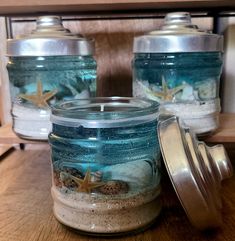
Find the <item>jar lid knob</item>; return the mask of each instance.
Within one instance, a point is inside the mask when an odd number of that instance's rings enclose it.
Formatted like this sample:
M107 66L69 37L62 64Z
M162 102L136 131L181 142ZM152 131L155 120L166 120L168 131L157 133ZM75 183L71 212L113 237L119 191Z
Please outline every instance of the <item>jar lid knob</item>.
M51 26L55 27L55 26L63 28L62 23L61 17L59 16L42 16L38 17L36 21L37 27L37 28L46 27L51 27Z
M191 19L190 13L188 12L171 12L173 13L168 13L165 17L164 22L164 26L163 24L162 29L166 29L179 28L189 28L198 29L197 25L193 25Z
M187 12L171 12L173 13L168 13L165 17L165 22L166 24L179 23L191 23L191 18L189 13Z
M71 33L68 29L64 28L63 23L62 25L62 20L60 16L41 16L36 19L36 29L32 31L32 34L36 37L39 35L43 37L46 34L50 36L67 37L71 38L75 38L80 37Z

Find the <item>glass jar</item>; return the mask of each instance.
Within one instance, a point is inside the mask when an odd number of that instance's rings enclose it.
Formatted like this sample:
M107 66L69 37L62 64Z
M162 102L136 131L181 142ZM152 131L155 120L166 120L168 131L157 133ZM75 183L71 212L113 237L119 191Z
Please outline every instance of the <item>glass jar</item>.
M15 133L21 137L29 139L42 140L47 139L49 133L51 129L50 116L50 110L49 106L57 101L62 100L85 98L95 96L96 90L96 62L92 55L94 52L94 41L80 36L72 35L68 30L63 28L60 17L55 16L46 16L37 18L37 29L32 32L32 34L21 36L16 39L8 40L8 51L9 60L7 67L9 75L12 104L13 129Z
M53 182L52 193L54 201L54 214L59 221L69 226L86 232L106 234L127 232L142 228L151 223L159 214L161 207L161 203L159 199L160 189L160 152L156 129L157 121L158 104L151 102L126 98L98 98L90 100L65 102L57 105L52 109L52 116L53 130L49 136L49 140L52 150Z
M219 90L222 67L222 54L223 48L221 36L201 31L196 26L191 23L190 15L187 13L171 13L165 16L165 23L160 30L151 32L143 36L135 38L134 43L133 76L133 95L137 97L146 97L161 103L161 108L180 117L195 133L200 134L210 133L218 128L218 114L220 110Z
M219 194L221 180L230 177L232 173L232 168L223 146L208 147L202 142L198 142L192 133L186 128L180 128L177 117L159 115L159 104L151 100L119 97L106 97L81 100L64 101L53 106L51 120L53 124L52 131L49 135L49 142L51 146L52 174L52 195L54 202L54 215L60 222L81 232L93 235L115 235L140 231L152 224L159 215L162 206L160 197L161 153L171 180L183 207L195 227L202 229L219 226L221 222L221 202Z

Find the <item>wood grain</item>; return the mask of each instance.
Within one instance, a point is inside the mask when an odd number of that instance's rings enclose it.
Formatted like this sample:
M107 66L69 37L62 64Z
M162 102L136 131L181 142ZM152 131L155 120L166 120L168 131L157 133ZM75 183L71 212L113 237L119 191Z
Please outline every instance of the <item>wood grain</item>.
M15 151L0 162L0 241L43 241L101 241L110 240L103 238L91 238L86 236L82 236L70 230L59 224L53 216L52 209L53 204L50 193L51 180L50 161L48 146L42 150L20 151ZM163 199L164 207L161 215L153 226L144 232L137 235L128 236L112 239L112 240L123 241L190 241L231 241L235 240L235 235L234 231L235 225L235 192L235 177L224 182L222 193L223 201L223 215L224 221L221 229L207 231L202 233L194 229L189 222L175 195L170 183L163 169Z
M44 13L59 12L82 12L113 11L136 10L162 9L166 9L197 8L222 8L235 7L235 2L230 0L134 0L88 0L84 1L80 0L66 0L68 1L60 0L30 0L32 1L24 0L19 1L13 0L1 0L0 5L0 14L28 14L44 12Z
M220 143L231 142L229 143L235 142L235 114L233 113L222 113L220 116L220 125L217 131L210 136L206 138L205 139L206 142L211 142Z

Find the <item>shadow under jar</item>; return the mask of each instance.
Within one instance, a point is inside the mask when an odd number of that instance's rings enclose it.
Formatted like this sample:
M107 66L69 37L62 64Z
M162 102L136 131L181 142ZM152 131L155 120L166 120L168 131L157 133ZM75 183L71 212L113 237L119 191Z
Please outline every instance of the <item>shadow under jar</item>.
M157 135L157 122L158 104L147 100L140 100L128 98L117 98L99 98L87 100L74 100L55 105L52 109L52 118L53 128L49 138L51 148L53 175L52 195L54 200L54 214L61 223L84 232L107 235L118 234L140 229L152 223L159 214L161 207L159 196L160 192L160 150Z
M197 26L192 24L189 13L170 13L166 15L164 24L160 29L135 38L134 43L133 76L133 96L138 97L145 97L156 101L161 104L161 109L178 116L197 134L207 134L214 131L218 128L218 114L220 110L219 90L223 59L222 60L223 44L223 37L219 35L213 34L200 30Z
M7 67L9 75L12 104L13 129L16 134L22 138L40 140L46 140L51 129L50 116L50 110L49 106L60 100L86 98L95 96L96 92L96 62L93 57L94 51L94 41L91 39L87 39L79 35L75 35L63 27L60 17L56 16L42 16L37 19L36 29L31 34L19 36L15 39L9 39L7 42L7 53L9 60Z

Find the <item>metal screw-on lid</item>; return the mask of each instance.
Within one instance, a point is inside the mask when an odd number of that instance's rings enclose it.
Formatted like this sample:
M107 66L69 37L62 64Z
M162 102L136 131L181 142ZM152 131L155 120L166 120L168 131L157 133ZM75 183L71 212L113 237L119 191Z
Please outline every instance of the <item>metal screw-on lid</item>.
M233 172L231 164L223 145L217 145L209 148L204 142L197 141L195 136L191 133L189 129L180 127L177 117L173 116L174 117L168 117L160 121L158 127L158 132L161 149L166 168L178 197L188 217L192 224L199 229L204 229L218 226L222 223L221 210L222 206L220 196L221 180L231 177Z
M69 30L63 27L61 18L58 16L42 16L37 18L36 25L36 29L31 32L31 34L18 36L16 39L7 39L7 56L49 56L72 55L82 55L84 56L89 55L93 55L94 51L94 40L85 38L81 35L76 35L72 34Z
M217 51L222 52L223 50L223 38L221 35L213 34L200 30L197 26L192 24L190 14L186 12L176 12L167 14L165 18L164 23L160 30L153 31L146 34L142 36L135 37L134 41L134 45L133 49L134 53L166 53L189 52L213 52Z

